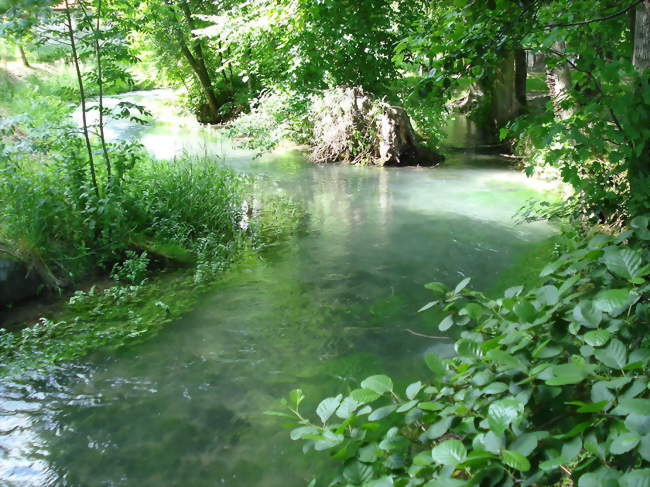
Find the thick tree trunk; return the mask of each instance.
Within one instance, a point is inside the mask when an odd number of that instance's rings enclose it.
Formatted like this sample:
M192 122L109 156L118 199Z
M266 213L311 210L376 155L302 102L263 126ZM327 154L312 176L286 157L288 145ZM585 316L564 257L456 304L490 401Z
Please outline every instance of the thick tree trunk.
M492 99L491 115L496 125L497 129L505 125L505 123L514 119L521 113L522 108L522 104L519 99L517 87L516 53L513 49L504 53L496 70L493 82L491 95ZM525 80L523 97L525 98Z
M571 108L565 108L562 106L563 102L567 97L572 84L570 68L565 62L552 68L547 67L546 72L546 82L555 113L558 118L564 120L571 117L575 111ZM561 54L564 50L564 42L557 42L552 45L554 50Z

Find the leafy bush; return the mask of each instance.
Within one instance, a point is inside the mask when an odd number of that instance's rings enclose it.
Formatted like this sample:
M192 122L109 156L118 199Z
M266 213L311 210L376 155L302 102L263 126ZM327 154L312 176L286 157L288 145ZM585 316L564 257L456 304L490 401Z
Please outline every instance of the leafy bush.
M122 262L114 265L111 274L112 278L118 281L125 281L132 284L141 284L145 282L150 262L150 260L146 251L142 252L139 256L135 251L126 251L126 259Z
M324 399L315 409L320 421L312 422L298 410L304 395L298 390L292 392L288 404L292 414L274 413L298 418L290 437L305 441L304 450L330 450L334 458L344 463L342 471L329 486L424 486L428 487L565 485L629 487L650 485L650 392L648 385L650 353L647 329L650 318L650 233L648 217L638 217L630 222L630 229L614 236L600 235L573 243L568 251L542 270L540 286L526 291L521 285L507 290L502 297L493 300L467 288L467 278L450 291L443 283L427 284L437 298L420 311L442 305L447 316L437 325L440 330L457 329L456 356L446 359L430 353L424 358L431 372L428 382L416 381L401 391L387 375L377 375L365 379L357 390Z

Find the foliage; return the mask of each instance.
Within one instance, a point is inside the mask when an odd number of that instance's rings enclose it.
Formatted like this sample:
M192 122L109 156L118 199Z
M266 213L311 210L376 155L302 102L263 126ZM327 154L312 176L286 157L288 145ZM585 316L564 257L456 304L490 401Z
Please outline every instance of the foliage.
M292 416L298 420L290 436L305 443L304 450L331 450L333 458L345 463L340 474L330 485L397 486L466 486L559 485L564 477L575 485L646 485L650 477L650 430L649 347L646 328L650 317L650 233L648 217L636 217L625 232L612 236L601 234L570 243L570 249L542 270L538 287L527 289L517 285L494 300L468 288L468 277L451 290L439 282L426 285L438 297L420 310L442 306L447 315L437 326L442 331L457 330L456 355L446 360L432 353L424 357L430 372L429 379L412 383L402 392L387 375L376 375L365 379L357 390L322 400L316 410L319 421L308 420L298 409L304 397L299 390L292 392L288 404Z

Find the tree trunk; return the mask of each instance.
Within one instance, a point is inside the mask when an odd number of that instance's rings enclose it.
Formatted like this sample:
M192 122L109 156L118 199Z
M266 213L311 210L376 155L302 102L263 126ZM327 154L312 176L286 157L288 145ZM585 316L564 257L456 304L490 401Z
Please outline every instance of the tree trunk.
M205 59L201 41L197 38L192 42L193 52L191 52L186 43L181 39L182 46L181 47L184 55L190 64L198 79L205 96L211 117L214 122L218 121L220 118L219 110L220 104L215 94L211 77L205 63ZM194 28L194 23L191 11L186 0L179 0L179 4L184 17L190 30L190 39Z
M526 84L528 67L527 64L526 51L522 49L517 49L515 52L515 92L517 100L521 107L525 106L527 104L526 91Z
M94 42L96 54L97 70L98 95L99 113L99 133L101 145L106 167L108 180L110 185L112 173L111 164L106 144L106 141L104 129L104 118L103 113L104 109L103 100L103 76L102 67L101 48L99 40L99 36L101 29L102 0L98 0L96 16L95 38Z
M646 137L637 142L642 146L637 150L638 156L631 159L628 171L628 177L632 199L632 206L631 210L633 214L640 214L650 211L650 143ZM650 68L650 0L645 0L637 6L635 20L633 55L633 63L636 70L641 74L647 76ZM639 104L646 109L639 110L639 128L646 128L650 123L650 114L646 103ZM643 100L643 83L637 89L637 97Z
M18 47L19 53L24 66L28 68L31 68L31 66L28 61L25 50L24 50L23 46L19 44Z
M552 68L547 67L546 72L546 82L554 109L556 115L559 119L564 120L571 117L574 112L574 108L564 108L562 105L563 101L567 99L569 91L572 85L571 74L569 67L566 63L562 63ZM553 49L559 53L563 53L564 49L564 42L557 41L552 45Z
M513 120L521 113L522 105L519 99L517 91L517 85L516 54L514 50L509 50L503 54L496 69L491 92L492 101L491 106L491 115L496 125L497 129L502 127L509 121ZM523 97L525 98L525 80Z
M645 0L637 6L634 33L633 63L637 71L641 73L646 69L650 68L650 0Z

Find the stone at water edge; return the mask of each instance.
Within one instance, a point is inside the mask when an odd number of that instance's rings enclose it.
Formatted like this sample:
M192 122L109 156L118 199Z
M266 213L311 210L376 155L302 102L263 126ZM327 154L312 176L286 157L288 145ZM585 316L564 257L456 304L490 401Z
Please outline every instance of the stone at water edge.
M3 307L12 304L37 296L42 286L41 280L34 272L30 272L23 263L11 258L4 257L0 257L0 306Z

